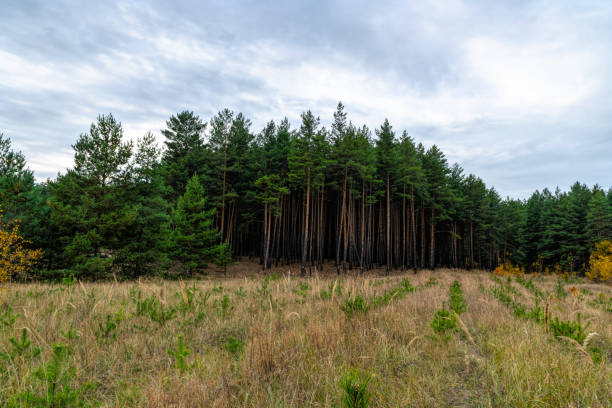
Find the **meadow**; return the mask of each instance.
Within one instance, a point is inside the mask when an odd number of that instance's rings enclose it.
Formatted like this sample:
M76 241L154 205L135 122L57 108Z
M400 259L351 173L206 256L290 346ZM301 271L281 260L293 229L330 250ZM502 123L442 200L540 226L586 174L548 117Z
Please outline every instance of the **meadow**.
M575 277L545 276L497 276L487 272L444 269L386 275L381 271L361 276L327 274L299 277L299 267L276 268L267 275L248 272L258 266L245 264L231 267L228 278L214 275L187 281L154 280L85 283L67 279L60 284L12 284L0 309L0 407L65 407L78 406L131 407L583 407L612 407L612 287Z

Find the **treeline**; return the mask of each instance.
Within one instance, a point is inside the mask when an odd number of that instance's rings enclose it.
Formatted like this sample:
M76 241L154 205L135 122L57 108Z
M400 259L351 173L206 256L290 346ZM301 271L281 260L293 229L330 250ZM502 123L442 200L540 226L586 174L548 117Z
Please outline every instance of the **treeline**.
M351 269L363 271L382 266L388 270L448 267L492 269L507 262L533 271L585 271L594 243L612 237L612 191L576 183L569 192L536 191L528 200L504 199L478 177L465 174L458 164L450 165L437 146L426 148L403 131L397 135L387 120L373 132L365 126L358 127L349 121L342 105L338 104L330 129L326 129L310 110L302 114L300 127L292 129L287 118L278 123L272 121L256 134L244 114L223 110L206 123L193 112L185 111L169 118L163 131L165 148L161 149L150 132L135 143L125 140L121 125L112 115L102 116L74 144L74 167L44 183L36 183L23 155L11 149L9 138L0 137L0 204L6 226L19 222L24 236L45 253L38 273L52 276L70 273L91 279L113 274L128 277L160 272L189 273L202 272L209 262L224 266L233 259L258 259L264 269L278 264L299 263L303 274L322 269L326 260L331 260L339 274Z

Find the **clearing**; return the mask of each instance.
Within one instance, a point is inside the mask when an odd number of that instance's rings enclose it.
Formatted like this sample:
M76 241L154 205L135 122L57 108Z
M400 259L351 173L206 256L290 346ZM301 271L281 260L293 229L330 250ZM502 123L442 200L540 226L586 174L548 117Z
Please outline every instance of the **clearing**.
M347 388L365 381L366 399L371 407L435 406L522 407L541 406L612 407L612 289L609 285L593 284L584 279L549 276L498 277L489 273L442 269L384 276L318 276L303 278L291 273L299 269L278 268L265 278L259 274L234 278L208 277L200 280L81 283L12 285L6 305L0 307L0 406L68 406L217 407L340 407ZM449 289L455 280L461 284L451 299Z

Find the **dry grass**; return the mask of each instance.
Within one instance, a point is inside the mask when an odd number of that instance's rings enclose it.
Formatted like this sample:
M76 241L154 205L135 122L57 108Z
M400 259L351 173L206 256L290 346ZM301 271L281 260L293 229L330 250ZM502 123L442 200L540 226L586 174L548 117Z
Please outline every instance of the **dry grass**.
M186 282L154 281L93 283L66 285L27 284L13 286L8 300L17 319L0 327L0 352L11 353L10 337L18 338L25 327L33 346L41 347L40 356L15 355L0 359L0 406L6 405L19 394L44 395L48 387L33 372L51 358L52 344L63 343L72 351L64 365L76 368L76 376L63 384L77 391L87 405L161 407L334 407L339 405L339 382L344 369L355 368L373 376L368 390L373 394L372 407L480 406L485 407L612 407L612 313L591 302L602 293L609 298L612 294L610 287L579 282L566 285L589 290L559 300L551 296L550 313L562 319L575 318L578 312L591 323L588 330L599 334L588 339L601 350L602 361L597 363L569 342L556 340L541 323L515 318L507 308L486 291L495 284L488 273L444 270L376 277L327 276L302 278L277 269L278 279L265 280L259 275L248 277L248 269L242 264L240 278L224 279L216 277ZM435 335L430 326L434 313L448 298L448 287L456 279L462 283L468 311L461 316L460 327L448 336ZM392 299L389 303L349 317L340 309L349 293L370 297L396 287L406 277L415 287L425 283L434 276L438 284ZM168 321L158 322L137 313L136 298L140 292L141 299L156 297L163 310L178 309ZM181 370L169 350L176 350L179 333L190 352L185 358L186 368ZM555 277L535 278L536 287L554 295L557 281ZM518 300L528 306L534 303L533 294L514 281ZM117 327L104 336L107 314ZM72 327L76 336L65 335Z

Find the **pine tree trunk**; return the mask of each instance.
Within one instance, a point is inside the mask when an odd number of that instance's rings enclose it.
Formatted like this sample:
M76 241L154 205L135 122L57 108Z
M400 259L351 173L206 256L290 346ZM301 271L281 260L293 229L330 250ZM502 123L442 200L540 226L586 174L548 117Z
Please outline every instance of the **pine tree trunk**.
M319 223L319 227L321 231L321 239L319 245L318 271L323 271L323 263L324 253L323 255L324 247L325 234L324 213L324 207L325 187L322 185L321 190L320 217Z
M266 231L265 245L264 256L264 270L266 270L268 266L269 247L270 241L270 228L271 222L270 218L269 209L268 210L269 204L265 202L264 209L264 215L266 226L265 225Z
M457 225L456 221L453 221L453 238L452 236L453 244L453 261L454 269L458 267L457 246Z
M224 240L224 230L225 210L225 204L226 182L226 178L227 170L226 172L227 162L227 156L226 147L224 147L224 160L222 188L222 208L221 217L220 238L222 243Z
M404 271L406 265L407 233L406 209L406 187L405 182L403 186L402 209L402 220L403 224L402 237L402 245L401 249L402 253L402 261L401 270Z
M306 272L306 265L308 244L309 230L309 223L310 201L310 167L307 170L307 181L306 198L306 202L304 222L305 222L304 229L304 236L302 252L301 271L302 276L305 276Z
M414 193L414 187L415 186L411 185L411 214L412 234L412 238L413 260L414 273L416 273L418 268L417 261L417 256L416 233L416 225L415 216Z
M431 209L430 234L430 269L434 270L435 262L435 233L434 229L435 219L435 213L433 205Z
M346 208L346 213L343 217L343 254L342 269L345 274L346 272L346 265L348 252L349 236L349 231L350 209L350 204L345 206ZM351 197L347 198L347 203L350 203L350 198Z
M391 269L391 229L390 206L390 176L388 172L387 174L386 197L386 245L387 251L386 255L387 259L387 275Z
M425 269L425 243L426 245L425 236L425 214L424 201L422 198L421 203L421 260L420 258L421 269Z
M473 240L473 223L470 219L470 269L474 269L474 254L473 249L474 251Z
M365 186L365 182L362 182L362 195L361 218L360 242L361 247L360 250L360 274L363 274L364 270L364 263L365 241Z
M344 223L345 215L346 190L347 180L347 175L345 170L343 185L342 195L341 208L339 216L339 223L337 239L336 248L336 263L337 273L340 274L340 256L341 240L344 235L345 227Z

